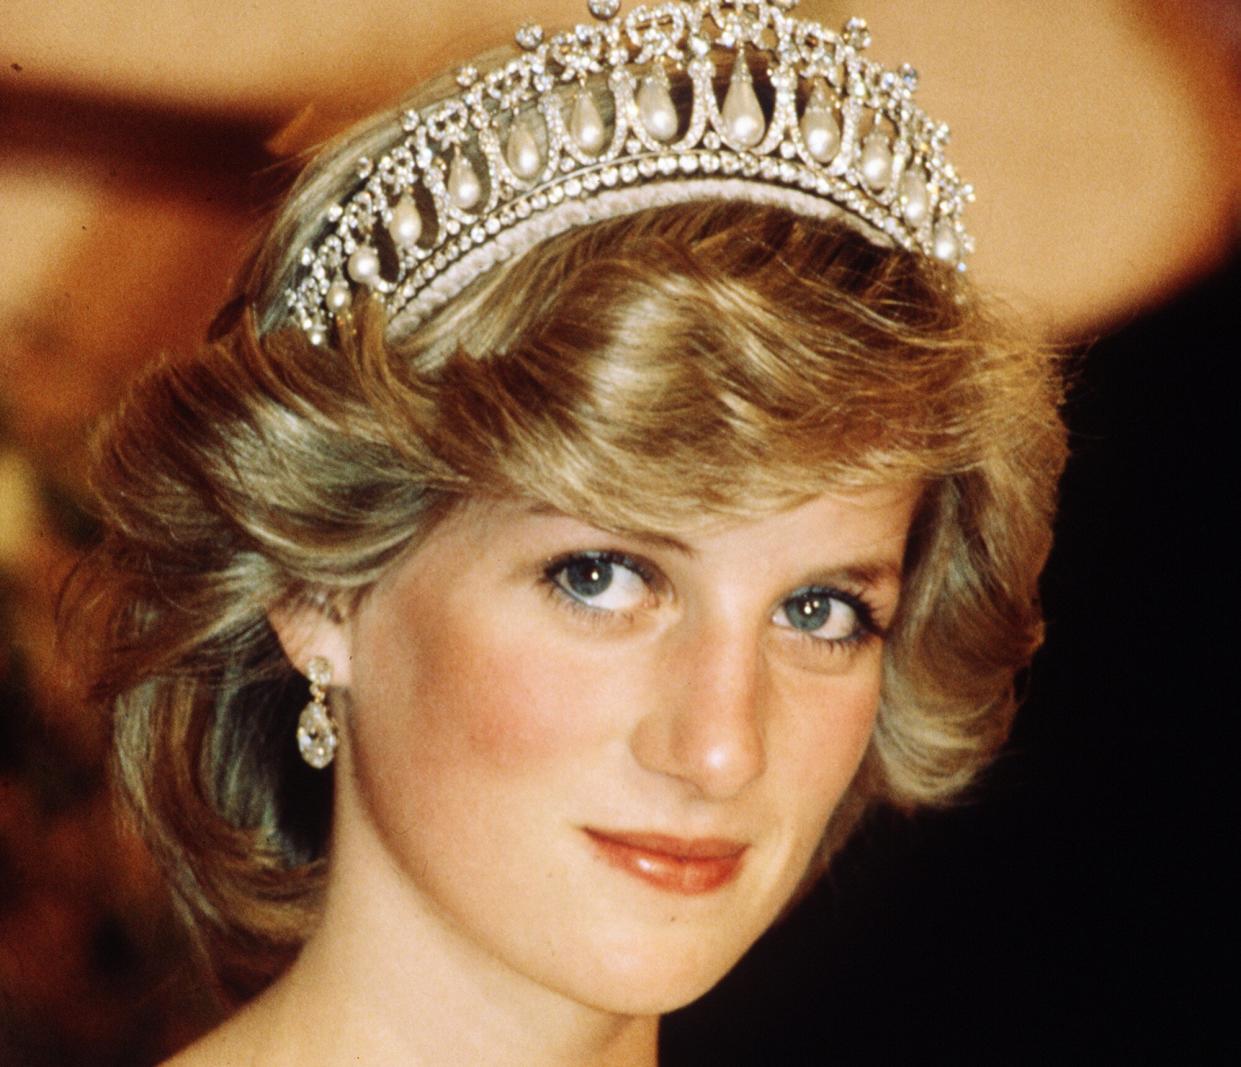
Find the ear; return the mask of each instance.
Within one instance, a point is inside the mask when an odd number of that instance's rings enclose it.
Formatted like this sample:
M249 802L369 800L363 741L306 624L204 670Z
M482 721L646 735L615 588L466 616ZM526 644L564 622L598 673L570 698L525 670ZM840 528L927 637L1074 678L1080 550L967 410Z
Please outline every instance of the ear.
M304 599L269 608L266 615L288 659L301 674L306 674L309 661L316 656L324 657L332 667L332 686L346 687L351 684L352 641L349 620L326 597L310 600Z

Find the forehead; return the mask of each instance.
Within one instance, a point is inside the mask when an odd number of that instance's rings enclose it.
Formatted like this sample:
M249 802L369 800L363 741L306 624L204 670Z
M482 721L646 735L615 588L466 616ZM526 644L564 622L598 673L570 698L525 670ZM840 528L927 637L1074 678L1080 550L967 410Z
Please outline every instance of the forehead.
M841 556L900 557L922 487L912 480L867 487L833 489L785 506L757 510L747 514L690 515L673 522L661 520L614 523L594 515L575 515L544 502L515 498L473 498L465 501L445 520L441 536L475 542L500 541L507 544L558 535L568 538L593 532L644 543L690 557L728 555L760 557L793 546Z

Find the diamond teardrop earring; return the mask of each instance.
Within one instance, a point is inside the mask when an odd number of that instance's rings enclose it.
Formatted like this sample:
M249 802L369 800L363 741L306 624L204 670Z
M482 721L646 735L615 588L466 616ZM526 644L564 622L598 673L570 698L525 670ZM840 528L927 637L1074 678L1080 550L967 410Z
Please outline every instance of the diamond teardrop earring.
M310 686L311 701L307 704L300 715L296 734L299 751L305 762L315 769L324 769L332 762L338 743L337 729L326 703L326 691L331 679L331 665L325 657L315 656L309 661L306 671Z

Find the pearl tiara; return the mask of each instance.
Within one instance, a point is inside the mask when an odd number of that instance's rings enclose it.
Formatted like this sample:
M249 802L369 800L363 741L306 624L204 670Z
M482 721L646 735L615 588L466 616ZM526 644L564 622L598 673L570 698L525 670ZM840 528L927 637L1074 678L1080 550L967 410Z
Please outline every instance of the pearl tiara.
M943 155L949 128L933 122L913 101L918 75L908 64L892 72L861 55L871 42L864 20L850 19L839 34L791 14L798 0L682 0L641 7L618 19L619 0L588 0L595 22L551 35L529 23L515 34L521 53L485 73L470 65L456 72L456 94L402 114L394 145L377 158L359 157L349 191L328 209L318 234L296 259L297 275L285 292L290 316L317 345L325 342L335 315L350 306L356 288L379 293L390 315L390 336L404 336L491 267L564 230L660 205L704 199L731 199L782 206L804 215L843 219L880 243L911 249L959 270L972 245L960 217L973 192Z

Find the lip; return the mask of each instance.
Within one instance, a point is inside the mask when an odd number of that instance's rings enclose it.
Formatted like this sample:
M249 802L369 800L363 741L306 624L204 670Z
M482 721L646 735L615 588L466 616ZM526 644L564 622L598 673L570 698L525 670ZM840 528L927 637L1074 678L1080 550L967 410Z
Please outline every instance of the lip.
M659 833L606 831L586 827L585 832L597 854L612 866L662 890L683 895L700 895L720 889L735 879L741 869L748 844L721 838L682 838Z

